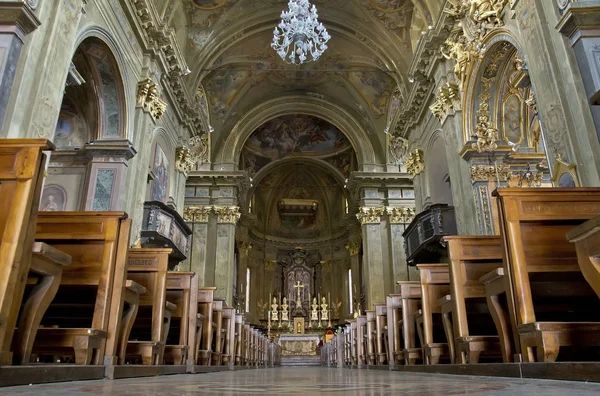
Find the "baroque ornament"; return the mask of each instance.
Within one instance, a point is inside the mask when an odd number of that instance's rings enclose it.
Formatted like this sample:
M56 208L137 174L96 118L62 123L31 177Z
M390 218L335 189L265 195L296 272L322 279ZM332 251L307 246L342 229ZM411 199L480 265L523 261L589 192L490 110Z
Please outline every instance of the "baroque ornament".
M136 107L141 107L144 111L149 113L154 120L160 119L164 113L167 107L167 103L161 99L158 90L158 86L150 79L146 79L138 83L138 89Z
M392 224L407 224L411 223L414 219L417 210L414 207L404 206L401 207L386 207L386 213L388 214L389 222Z
M213 206L213 210L217 216L217 222L220 223L236 224L240 218L241 214L238 206Z
M429 108L434 115L443 123L447 116L454 113L455 111L460 110L461 103L460 102L459 86L456 83L448 82L441 86L434 102Z
M362 225L371 224L378 224L381 222L381 218L385 212L383 207L359 207L359 211L356 215L357 218Z
M497 182L503 181L507 182L512 179L512 173L509 166L505 164L498 164L496 165L472 165L469 170L470 175L472 183L479 182L486 182L494 180Z
M361 243L358 241L352 241L345 245L345 247L346 249L350 255L350 256L354 256L359 254L360 250Z
M392 158L393 162L399 165L403 164L407 160L408 150L408 140L402 137L390 135L389 142L389 146L390 154Z
M281 17L281 21L273 32L274 37L271 46L285 62L293 64L302 64L306 61L316 61L328 47L326 44L331 38L323 24L318 22L318 16L316 7L307 0L290 0L288 4L289 11L282 11ZM313 59L309 60L308 55Z
M490 118L489 105L485 102L481 102L478 112L478 121L475 127L475 134L476 142L472 144L472 148L478 151L479 153L484 152L494 152L497 148L498 132L497 128L493 127L489 119Z
M212 206L185 206L184 211L184 220L188 222L202 223L206 223L209 221L209 217L212 211Z
M242 255L243 256L247 257L248 256L250 251L253 247L252 243L251 243L247 241L239 241L238 244L238 250Z
M407 160L404 165L408 173L412 176L416 176L424 170L424 160L423 153L420 149L416 149L410 153Z

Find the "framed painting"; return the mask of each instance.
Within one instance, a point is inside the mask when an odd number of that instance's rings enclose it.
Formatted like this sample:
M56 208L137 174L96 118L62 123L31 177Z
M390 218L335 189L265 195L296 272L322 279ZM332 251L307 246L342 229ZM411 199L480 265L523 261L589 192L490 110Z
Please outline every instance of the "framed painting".
M152 185L151 200L154 201L166 202L168 194L169 172L169 161L165 153L160 144L157 143L156 145L153 169L155 176L155 178Z

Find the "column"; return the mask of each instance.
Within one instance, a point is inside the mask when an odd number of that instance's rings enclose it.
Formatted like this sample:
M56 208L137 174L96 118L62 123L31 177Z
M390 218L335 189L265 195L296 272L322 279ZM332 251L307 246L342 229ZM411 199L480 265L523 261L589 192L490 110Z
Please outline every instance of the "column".
M190 271L194 272L198 275L199 285L205 286L205 274L207 250L207 243L208 225L209 217L212 211L212 207L208 206L184 206L184 218L192 230L191 246L188 257L189 267Z
M410 206L400 206L396 207L387 207L386 211L388 215L388 222L390 229L390 244L394 282L399 281L418 280L418 271L413 267L408 267L406 260L405 242L402 234L405 230L407 225L411 223L415 215L415 208Z
M2 0L0 3L0 127L2 126L12 89L22 48L25 40L25 36L35 30L40 24L40 22L31 9L25 2L19 1L10 1Z
M385 288L382 239L381 218L384 213L384 207L361 207L357 217L362 226L363 250L363 277L366 288L366 308L369 310L375 309L373 303L385 301Z
M215 285L217 289L214 295L218 298L222 298L228 302L232 301L233 295L234 271L235 227L240 217L239 206L214 206L213 208L217 218L217 235L216 250L215 273Z

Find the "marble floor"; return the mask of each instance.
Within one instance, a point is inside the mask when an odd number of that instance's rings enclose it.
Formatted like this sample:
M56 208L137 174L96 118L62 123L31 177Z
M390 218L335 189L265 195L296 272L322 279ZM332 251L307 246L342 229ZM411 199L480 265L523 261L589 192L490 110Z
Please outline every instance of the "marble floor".
M600 395L600 384L538 380L531 380L405 373L368 370L331 369L315 367L316 368L285 368L228 372L192 375L165 376L161 377L79 382L0 388L0 395L43 396L123 396L134 395L155 396L230 395L316 395L320 394L349 396L358 395L378 396L383 395L429 396L444 395L519 395L523 396Z

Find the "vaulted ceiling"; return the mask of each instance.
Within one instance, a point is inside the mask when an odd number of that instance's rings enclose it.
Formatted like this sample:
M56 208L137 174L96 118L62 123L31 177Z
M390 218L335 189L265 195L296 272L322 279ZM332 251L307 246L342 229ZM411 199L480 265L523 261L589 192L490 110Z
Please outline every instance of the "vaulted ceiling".
M213 148L223 142L234 126L244 114L265 101L285 96L305 95L329 102L351 115L367 132L376 151L383 154L385 143L385 129L401 106L409 84L407 72L410 66L412 55L422 31L434 23L441 10L443 0L312 0L318 9L320 21L326 26L332 38L328 44L329 48L318 61L296 66L284 63L270 47L273 29L279 22L281 11L287 8L287 0L154 0L163 17L176 31L180 47L184 53L191 72L187 79L189 90L203 89L206 94L210 112L210 124L215 129L212 138Z

